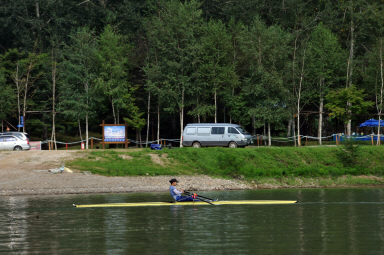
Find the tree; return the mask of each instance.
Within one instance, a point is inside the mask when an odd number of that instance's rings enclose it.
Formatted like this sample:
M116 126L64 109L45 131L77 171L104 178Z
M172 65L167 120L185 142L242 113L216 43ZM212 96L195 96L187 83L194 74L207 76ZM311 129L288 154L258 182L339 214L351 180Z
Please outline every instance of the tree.
M308 43L307 58L307 62L308 72L311 73L310 79L312 83L317 85L319 104L318 138L319 144L322 145L322 135L323 115L324 97L328 92L329 88L339 80L339 72L341 68L343 59L343 52L336 36L327 28L321 23L312 32Z
M224 91L225 87L234 87L238 81L234 66L231 60L232 46L231 38L226 29L225 25L222 22L210 20L203 28L203 35L201 39L201 48L199 60L201 61L199 64L197 84L202 85L213 95L214 107L214 122L217 123L218 99L218 95L224 94L220 91ZM199 96L199 93L195 94Z
M115 125L119 123L119 116L120 110L124 108L127 109L133 101L131 96L133 89L128 79L128 70L130 45L124 40L124 37L115 32L111 26L107 25L100 36L99 43L96 53L96 56L98 72L95 82L97 87L103 94L107 96L110 102ZM131 101L127 103L127 99L131 99Z
M278 26L267 27L258 17L249 28L243 38L242 47L244 53L248 58L249 71L248 76L244 81L242 92L245 94L244 98L248 98L248 115L252 120L252 125L255 126L263 125L268 128L268 137L269 145L271 145L271 125L279 125L287 116L287 102L286 100L288 91L283 85L283 78L287 69L289 47L290 35L284 31ZM254 121L258 119L259 125Z
M166 109L171 112L176 111L179 113L180 127L180 139L182 139L182 134L184 126L184 115L186 103L186 96L190 93L193 83L193 77L195 77L198 52L198 37L200 30L202 20L198 2L194 0L181 3L175 0L165 1L167 2L160 1L157 14L150 18L146 24L146 31L150 47L149 52L150 57L148 61L155 61L155 64L150 64L148 68L155 68L160 67L161 79L157 84L162 84L162 88L168 99ZM146 73L151 71L147 68Z
M327 94L326 99L328 103L324 106L331 112L329 114L330 118L338 118L346 124L346 130L350 119L351 121L357 114L361 114L367 111L374 103L365 99L366 95L363 89L358 89L355 85L351 85L350 87L332 90Z
M62 113L78 121L80 134L81 134L81 126L80 121L85 119L86 141L86 149L88 149L89 125L88 127L89 118L93 111L93 107L98 99L95 95L95 87L94 83L95 75L95 70L94 66L97 41L94 32L85 27L76 30L70 35L71 43L64 48L63 55L64 60L61 66L60 75L60 99L59 108Z

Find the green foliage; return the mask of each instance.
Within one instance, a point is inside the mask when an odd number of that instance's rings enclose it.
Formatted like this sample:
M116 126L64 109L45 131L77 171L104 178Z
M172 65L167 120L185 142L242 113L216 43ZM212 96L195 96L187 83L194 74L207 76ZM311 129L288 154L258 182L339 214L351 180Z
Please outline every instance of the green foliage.
M338 150L337 155L341 162L343 162L343 166L350 167L354 166L357 162L359 155L359 144L355 141L352 139L348 139L345 141L343 141L342 146L339 147L339 152Z
M59 68L59 92L60 98L59 105L59 109L64 115L76 120L83 120L87 116L91 114L97 101L95 88L93 80L94 80L96 75L94 65L97 42L94 32L85 27L75 30L70 36L72 42L63 49L63 60Z
M319 91L322 95L327 92L327 88L338 81L342 67L344 67L344 59L346 54L343 51L336 35L322 23L318 24L310 35L307 53L307 65L311 74L310 80L319 85Z
M202 1L158 0L91 1L63 0L26 1L15 0L3 2L0 11L0 57L0 116L17 125L18 117L17 98L23 91L16 88L14 79L17 65L20 72L20 81L25 82L28 65L33 64L27 96L27 111L50 111L52 102L52 92L51 61L47 57L56 51L58 66L57 72L58 94L57 124L63 132L74 133L74 127L65 123L82 123L87 116L90 120L90 128L98 133L100 120L118 122L125 118L133 121L132 127L143 126L143 114L147 108L147 93L151 93L150 110L159 107L161 127L170 126L162 136L174 137L182 128L172 124L187 112L184 122L213 122L216 115L218 122L234 122L242 124L260 133L262 127L269 123L274 133L284 133L295 109L306 113L299 126L303 133L313 136L319 100L329 93L326 102L332 117L344 121L349 118L359 122L377 113L367 102L376 100L380 93L380 64L379 43L384 34L384 12L381 0L356 0L352 1L254 0L230 1L206 0ZM52 114L42 113L38 115L29 115L26 121L38 118L49 130ZM340 132L337 121L328 121L327 132ZM297 86L303 72L300 107L295 101L298 97ZM48 133L37 125L32 125L28 131L34 133ZM358 89L353 87L343 90L347 81L358 85ZM150 111L150 126L154 123L154 112ZM378 100L377 109L383 109ZM349 59L351 42L353 51ZM354 73L346 74L346 68Z
M99 38L98 46L95 52L96 66L97 75L95 75L95 80L96 88L102 92L109 100L111 104L115 124L118 122L116 117L117 113L120 109L131 110L135 100L132 98L133 88L131 84L129 83L128 70L130 62L129 54L131 48L122 35L118 34L110 25L107 25Z
M366 95L363 89L358 89L354 84L352 86L335 90L330 91L326 97L328 102L326 106L330 111L329 116L332 118L338 118L346 123L350 119L357 114L361 114L366 112L369 108L373 106L374 103L365 99Z

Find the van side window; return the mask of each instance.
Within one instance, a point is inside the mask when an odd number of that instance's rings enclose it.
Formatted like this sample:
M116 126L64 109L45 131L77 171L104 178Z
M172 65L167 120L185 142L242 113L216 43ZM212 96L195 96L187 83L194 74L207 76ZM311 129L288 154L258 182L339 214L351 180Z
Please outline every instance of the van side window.
M196 132L196 128L194 127L189 127L191 128L187 128L186 133L186 134L190 135L194 135Z
M212 127L212 131L211 134L224 134L225 130L225 127Z
M209 135L210 133L210 127L199 127L197 132L199 136L200 135Z
M228 127L228 133L233 134L239 134L239 133L236 129L232 127Z

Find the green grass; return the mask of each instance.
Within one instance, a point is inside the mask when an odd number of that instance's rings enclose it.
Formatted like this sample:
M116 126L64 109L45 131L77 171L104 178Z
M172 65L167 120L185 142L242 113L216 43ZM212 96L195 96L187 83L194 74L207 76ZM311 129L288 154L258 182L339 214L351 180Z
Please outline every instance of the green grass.
M384 147L368 146L360 146L349 156L347 147L304 147L300 148L286 147L240 148L236 149L222 148L182 148L166 149L159 151L152 151L148 149L138 150L99 150L88 152L84 152L86 156L75 160L68 164L75 169L90 171L93 173L110 176L167 175L190 174L205 174L218 177L252 180L270 179L275 181L279 178L284 178L285 182L298 182L294 177L306 178L309 182L311 178L319 179L323 178L323 182L335 182L336 179L327 180L326 178L332 178L346 176L352 176L350 179L343 178L343 182L348 182L352 184L359 182L367 182L362 184L377 184L374 179L356 180L353 176L366 175L384 176ZM161 160L161 164L152 160L150 154L156 154ZM346 157L350 160L348 164L344 161Z

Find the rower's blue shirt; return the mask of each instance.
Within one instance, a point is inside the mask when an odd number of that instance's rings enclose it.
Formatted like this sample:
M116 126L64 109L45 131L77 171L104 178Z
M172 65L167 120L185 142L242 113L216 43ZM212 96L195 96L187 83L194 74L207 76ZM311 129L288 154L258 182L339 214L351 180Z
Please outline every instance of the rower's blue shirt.
M181 193L183 193L178 190L177 189L176 187L171 185L169 189L170 190L170 194L174 199L176 202L180 196L181 198Z

